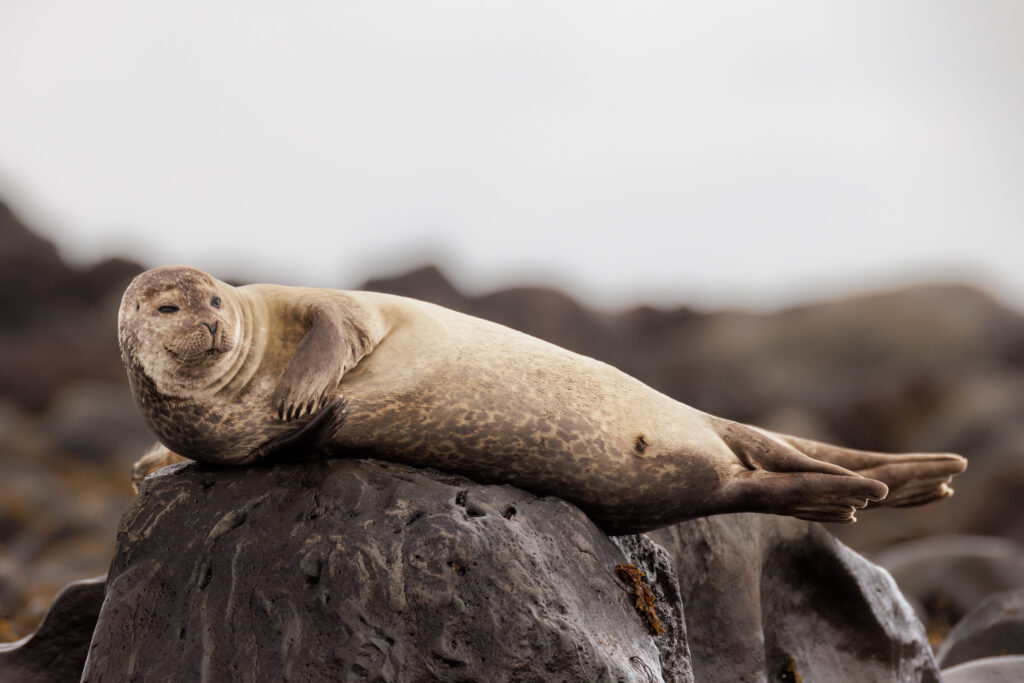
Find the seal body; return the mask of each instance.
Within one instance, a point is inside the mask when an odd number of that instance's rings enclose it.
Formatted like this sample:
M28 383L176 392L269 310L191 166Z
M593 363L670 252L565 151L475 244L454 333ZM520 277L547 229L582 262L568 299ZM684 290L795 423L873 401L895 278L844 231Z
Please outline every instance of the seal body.
M887 485L872 477L893 482L903 505L949 496L948 479L965 467L962 457L946 454L889 455L849 450L775 434L706 414L660 393L608 365L502 326L420 301L386 294L261 285L232 287L192 268L168 267L142 273L126 290L119 316L119 338L132 389L143 417L165 447L186 457L214 464L245 465L265 459L273 443L314 425L331 453L396 461L459 473L484 483L509 483L542 495L556 495L576 504L612 533L635 532L707 514L741 511L769 512L825 521L852 521L854 510L886 497ZM339 395L347 401L344 416L325 427L317 424Z

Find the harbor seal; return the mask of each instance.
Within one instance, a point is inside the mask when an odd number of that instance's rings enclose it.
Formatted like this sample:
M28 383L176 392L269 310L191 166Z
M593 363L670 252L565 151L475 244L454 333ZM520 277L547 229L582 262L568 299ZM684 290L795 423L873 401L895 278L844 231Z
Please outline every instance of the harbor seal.
M119 343L136 403L145 421L168 451L208 464L245 465L303 454L376 458L457 473L483 483L508 483L540 495L556 495L577 505L609 533L634 533L705 515L746 511L790 515L815 521L848 522L868 503L918 504L948 496L950 478L964 469L967 461L954 454L883 454L846 449L778 434L704 413L658 392L614 368L511 329L421 301L379 293L265 285L230 286L195 268L170 266L143 272L128 285L119 310Z

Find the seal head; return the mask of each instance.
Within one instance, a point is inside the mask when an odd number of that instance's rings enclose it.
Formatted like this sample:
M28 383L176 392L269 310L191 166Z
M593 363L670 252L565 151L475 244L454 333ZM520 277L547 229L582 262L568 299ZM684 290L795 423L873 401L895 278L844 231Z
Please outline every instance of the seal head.
M131 282L122 299L118 320L119 343L129 375L136 373L149 379L158 392L166 396L191 397L218 389L239 357L240 318L232 288L201 271L190 267L170 266L144 272Z

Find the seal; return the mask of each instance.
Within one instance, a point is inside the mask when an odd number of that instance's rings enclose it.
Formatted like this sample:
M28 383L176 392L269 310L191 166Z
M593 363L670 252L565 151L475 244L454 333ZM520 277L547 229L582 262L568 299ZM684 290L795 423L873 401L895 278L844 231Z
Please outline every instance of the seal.
M143 417L165 448L190 459L217 465L245 465L311 455L376 458L457 473L483 483L508 483L540 495L556 495L577 505L609 533L634 533L705 515L746 511L790 515L815 521L852 522L856 510L871 504L916 505L951 495L950 478L965 469L966 460L956 454L887 454L852 450L775 433L707 414L658 392L609 365L493 323L413 299L372 292L331 290L259 284L234 288L195 268L171 266L144 272L129 284L119 309L119 343L136 403ZM152 463L167 457L166 449L147 456Z

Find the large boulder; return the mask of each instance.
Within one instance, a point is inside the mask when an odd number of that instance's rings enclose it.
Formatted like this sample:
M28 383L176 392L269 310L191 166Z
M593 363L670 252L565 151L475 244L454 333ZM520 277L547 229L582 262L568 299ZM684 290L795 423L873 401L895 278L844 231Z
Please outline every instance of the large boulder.
M617 546L576 508L556 498L538 498L509 486L480 486L460 477L374 461L337 460L260 468L216 469L189 463L168 468L146 480L139 497L123 517L103 605L84 672L84 681L143 680L484 680L691 681L681 603L670 559L646 538L636 537ZM651 591L664 634L652 636L653 620L635 607L645 584ZM646 575L638 582L623 580L616 567L630 562Z
M887 573L840 544L822 526L787 518L749 514L700 519L651 533L671 554L642 535L610 539L576 508L555 498L539 498L509 486L481 486L457 476L372 461L338 460L259 468L219 469L187 463L148 478L138 499L122 519L118 548L84 676L85 681L227 679L322 680L665 680L736 681L785 680L938 681L938 671L920 623ZM656 636L655 616L639 608L651 603L665 632ZM634 564L644 575L633 581L622 564Z
M685 611L695 679L706 683L768 680L924 682L940 680L924 628L888 573L841 544L821 525L790 518L752 514L740 514L697 519L648 534L675 558Z

